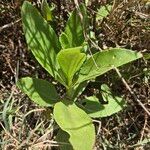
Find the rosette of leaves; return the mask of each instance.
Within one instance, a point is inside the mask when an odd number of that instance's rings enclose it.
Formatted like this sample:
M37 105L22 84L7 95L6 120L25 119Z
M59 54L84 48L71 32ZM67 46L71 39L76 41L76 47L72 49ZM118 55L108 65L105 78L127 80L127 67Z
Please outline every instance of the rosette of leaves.
M142 57L142 54L129 50L120 48L116 48L108 49L104 51L95 53L92 57L87 57L87 55L84 51L82 45L84 45L85 40L84 36L83 31L87 26L87 17L86 8L83 3L80 6L80 10L83 15L83 19L84 23L81 23L81 19L77 10L76 9L71 13L65 28L64 32L58 37L53 29L41 15L37 9L29 2L25 1L23 4L21 12L22 16L22 22L27 44L29 48L32 52L35 57L40 64L52 77L63 85L66 89L66 95L62 100L59 96L53 84L41 79L36 78L26 77L20 79L17 84L20 89L26 94L28 95L31 100L43 107L53 107L53 115L56 122L61 129L58 133L56 140L68 143L67 145L60 146L61 149L88 150L92 150L94 145L95 139L95 130L94 126L92 122L92 117L105 117L113 114L121 110L123 106L122 99L118 98L114 98L110 96L111 94L110 89L106 85L102 86L103 91L109 91L103 95L104 100L107 96L108 105L103 106L96 97L89 97L83 100L87 102L85 106L81 107L82 104L78 102L78 96L82 93L83 89L87 86L88 81L94 78L107 72L115 67L118 67ZM114 112L112 107L118 107L118 109ZM109 108L109 114L106 113ZM119 103L119 104L115 101L116 99ZM99 105L94 106L95 103Z

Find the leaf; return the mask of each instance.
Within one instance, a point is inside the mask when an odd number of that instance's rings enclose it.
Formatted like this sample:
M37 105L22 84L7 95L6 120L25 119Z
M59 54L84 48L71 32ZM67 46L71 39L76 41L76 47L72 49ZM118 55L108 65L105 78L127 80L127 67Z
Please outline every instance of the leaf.
M108 102L108 105L107 103L105 107L106 109L106 114L104 110L102 113L102 116L105 117L105 115L109 116L118 112L122 110L126 105L126 104L123 98L121 97L116 96L112 94L110 89L106 84L102 84L101 87L101 91L102 89L101 93L104 100Z
M78 107L73 103L71 103L71 101L64 100L61 102L59 102L55 104L54 109L54 118L55 120L62 130L66 131L70 136L69 141L72 145L74 150L92 150L93 144L94 146L95 137L95 133L94 126L91 119L83 110Z
M81 107L88 113L90 117L97 118L102 117L100 118L110 116L122 110L126 105L125 106L125 102L121 97L115 96L113 96L108 86L104 84L101 87L102 91L102 95L104 102L105 100L105 105L103 101L103 103L94 96L88 97L82 102L87 104L84 104L86 105Z
M87 80L92 79L103 74L107 72L115 67L118 67L135 60L142 57L142 54L129 50L121 48L114 48L106 50L105 50L101 52L98 52L93 55L93 57L91 57L83 64L81 69L79 73L79 77L77 83L80 83ZM93 60L94 58L94 62Z
M31 50L33 54L38 61L41 65L44 68L54 77L56 78L56 73L58 68L58 64L56 60L56 55L59 51L60 49L60 45L57 37L54 31L51 27L44 19L40 14L37 9L32 6L33 5L26 1L23 4L21 11L23 27L26 39L28 46Z
M68 37L63 31L59 38L59 40L63 49L69 48L72 47Z
M85 40L83 31L86 30L87 26L88 28L88 22L86 8L83 3L79 6L80 12L81 13L83 18L82 19L81 21L81 17L77 9L74 10L71 14L67 22L67 24L65 28L65 30L60 37L60 41L63 48L66 48L77 47L82 45L84 41ZM84 30L83 29L84 27Z
M17 84L17 85L24 93L28 95L30 99L41 106L48 106L46 107L54 105L57 101L58 102L59 97L56 91L54 86L50 83L44 80L34 78L26 77L21 79L20 79Z
M83 92L88 84L88 82L87 81L80 83L80 84L75 86L74 88L73 86L73 92L74 90L73 94L73 97L72 98L76 100L77 100L78 96Z
M107 17L107 16L111 10L112 9L112 5L108 5L100 7L100 10L99 8L96 16L96 20L101 20L106 17Z
M42 0L41 6L41 10L44 17L47 21L52 21L53 19L52 11L54 8L49 6L47 2L47 0Z
M70 143L69 141L69 137L70 137L68 133L60 129L58 132L57 137L56 135L56 140L58 143L59 144L60 142L60 147L59 145L60 150L73 150L73 148Z
M0 113L2 113L1 117L3 117L1 119L3 120L5 127L6 130L9 131L10 131L11 127L11 123L9 117L10 117L9 112L9 111L13 109L10 107L14 105L12 105L13 100L12 96L13 98L13 93L12 91L9 97L4 104L3 109L4 110Z
M142 56L147 60L149 60L150 58L150 53L146 53Z
M99 98L97 98L94 96L89 96L91 97L86 97L86 99L82 100L82 104L84 105L80 105L78 104L89 116L93 118L97 118L101 117L101 112L104 108L103 104L102 106L101 104L98 99Z
M60 67L62 70L67 80L67 84L69 87L72 83L72 80L75 73L79 70L86 58L86 55L83 53L81 53L82 47L74 47L76 48L71 48L60 51L57 56L57 59L59 63Z

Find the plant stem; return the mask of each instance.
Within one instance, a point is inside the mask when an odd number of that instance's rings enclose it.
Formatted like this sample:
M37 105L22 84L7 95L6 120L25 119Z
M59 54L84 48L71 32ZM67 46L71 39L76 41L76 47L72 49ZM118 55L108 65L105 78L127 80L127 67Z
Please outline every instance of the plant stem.
M67 97L70 101L72 99L73 95L73 88L71 87L70 86L67 90Z

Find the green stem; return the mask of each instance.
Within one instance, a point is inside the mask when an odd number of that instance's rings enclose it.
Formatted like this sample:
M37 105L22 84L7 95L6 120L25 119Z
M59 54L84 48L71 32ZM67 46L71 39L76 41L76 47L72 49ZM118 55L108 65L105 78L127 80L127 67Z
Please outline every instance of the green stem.
M67 90L67 97L71 100L73 96L73 88L71 87L70 86Z

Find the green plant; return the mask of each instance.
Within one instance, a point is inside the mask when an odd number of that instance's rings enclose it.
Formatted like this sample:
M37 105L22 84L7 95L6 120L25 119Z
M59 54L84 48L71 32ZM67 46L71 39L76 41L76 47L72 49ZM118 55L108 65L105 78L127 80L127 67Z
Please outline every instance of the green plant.
M101 6L98 10L96 18L97 20L101 20L106 17L108 16L106 15L109 15L110 10L111 12L112 6L111 5L107 5L105 6Z
M47 2L47 0L42 0L41 7L42 14L44 18L48 21L52 21L53 19L52 11L54 10L55 6L49 6Z
M22 17L23 27L27 43L33 54L38 61L45 70L58 81L65 86L66 90L66 95L62 100L58 95L54 86L50 83L46 81L40 79L27 77L20 79L17 84L20 89L29 96L30 99L41 106L49 107L53 107L53 116L56 122L61 129L57 135L56 140L72 144L70 145L64 145L59 148L63 149L88 150L92 150L95 140L95 130L92 121L91 117L105 117L113 114L121 110L124 105L124 103L122 99L118 97L113 97L108 86L104 85L101 86L102 92L102 97L109 103L104 105L94 96L92 97L88 97L82 101L78 101L78 96L80 95L87 85L89 80L96 78L96 77L105 73L114 68L135 60L142 57L142 54L130 50L119 48L113 48L96 53L92 56L88 56L83 48L85 44L85 40L83 31L87 26L88 18L87 20L86 8L82 3L80 6L80 10L84 17L83 19L84 23L81 23L80 17L78 14L77 9L73 11L68 21L64 32L60 35L59 39L51 27L40 14L30 3L25 1L22 7ZM85 105L81 104L86 101ZM115 106L115 110L111 108Z

